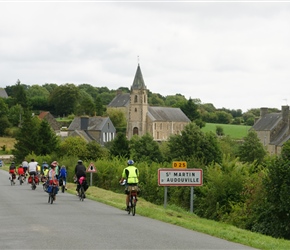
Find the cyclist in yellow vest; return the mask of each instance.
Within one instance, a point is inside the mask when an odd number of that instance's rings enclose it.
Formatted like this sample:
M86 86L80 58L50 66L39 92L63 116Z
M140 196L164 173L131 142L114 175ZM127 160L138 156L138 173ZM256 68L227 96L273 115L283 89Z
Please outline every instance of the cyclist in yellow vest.
M127 165L129 165L125 168L124 169L122 173L122 177L120 181L121 184L126 178L126 185L125 194L127 194L126 197L126 211L130 210L129 209L129 193L127 187L130 186L137 186L139 181L138 179L139 175L139 171L134 165L134 161L132 160L128 160Z

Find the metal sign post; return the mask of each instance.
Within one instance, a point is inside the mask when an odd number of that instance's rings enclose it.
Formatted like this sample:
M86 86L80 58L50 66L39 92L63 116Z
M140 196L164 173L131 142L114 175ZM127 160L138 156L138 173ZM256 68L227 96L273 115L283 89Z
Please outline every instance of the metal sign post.
M161 168L163 169L158 169L158 185L160 186L164 186L165 188L164 199L164 207L166 207L167 201L167 190L168 186L190 186L191 188L190 203L190 211L193 212L193 203L194 191L193 187L196 186L202 186L203 184L203 170L201 169L189 169L165 168Z

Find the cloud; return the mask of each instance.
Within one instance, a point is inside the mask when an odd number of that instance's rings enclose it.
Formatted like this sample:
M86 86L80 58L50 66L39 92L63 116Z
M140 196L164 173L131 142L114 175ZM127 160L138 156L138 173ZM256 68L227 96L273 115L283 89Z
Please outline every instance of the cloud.
M121 86L130 88L139 62L145 82L150 91L166 96L179 93L189 98L199 98L204 103L211 103L218 108L241 109L259 108L263 106L279 108L286 103L283 99L290 99L287 87L289 77L290 55L289 45L290 39L289 25L290 3L249 2L243 3L239 1L225 2L154 2L64 2L20 2L0 3L0 66L1 72L0 87L12 85L19 79L26 85L52 83L62 84L68 82L77 84L86 83L99 87L105 86L113 90Z

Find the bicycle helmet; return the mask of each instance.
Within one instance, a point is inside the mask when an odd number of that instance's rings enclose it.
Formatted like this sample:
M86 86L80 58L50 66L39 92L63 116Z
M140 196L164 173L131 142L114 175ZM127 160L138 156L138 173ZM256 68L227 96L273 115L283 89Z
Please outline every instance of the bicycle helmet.
M130 165L134 165L134 161L130 159L131 160L128 160L127 164Z
M83 160L78 160L78 164L79 162L81 165L82 161Z
M57 161L53 161L51 164L52 167L56 167L58 165Z

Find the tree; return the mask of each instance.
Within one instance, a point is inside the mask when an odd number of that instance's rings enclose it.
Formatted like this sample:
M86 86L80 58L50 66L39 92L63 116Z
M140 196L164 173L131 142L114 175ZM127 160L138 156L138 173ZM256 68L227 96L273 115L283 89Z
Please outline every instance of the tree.
M189 123L181 133L181 135L174 135L169 138L168 144L170 151L170 158L173 160L187 160L193 158L198 160L206 165L212 161L217 162L221 162L221 152L218 143L216 135L213 133L203 133L199 127L194 123Z
M148 103L153 106L165 106L164 102L160 94L153 93L150 95L148 95Z
M165 106L170 107L180 107L187 102L187 100L184 96L180 94L175 94L177 95L170 95L166 96L165 101Z
M223 127L221 126L216 126L216 134L219 136L223 136L224 134Z
M290 160L290 140L287 141L287 142L283 144L282 150L281 153L281 157L286 160Z
M100 144L95 141L92 141L88 143L87 142L85 155L79 157L81 158L89 160L91 160L95 161L99 159L106 158L108 154L108 150L100 145Z
M9 109L9 111L8 118L12 125L13 126L19 126L21 123L22 117L24 113L24 111L21 105L17 104L13 106Z
M81 90L80 93L80 98L76 106L75 111L74 113L77 115L87 115L91 116L95 115L96 108L95 107L94 101L91 95L90 95L83 90Z
M56 116L57 115L62 115L60 116L66 115L73 114L78 103L80 96L80 92L78 88L73 84L67 84L59 86L58 87L54 89L50 96L49 101L50 104L54 107Z
M111 109L106 111L108 116L110 117L110 119L114 125L116 127L114 128L119 128L126 127L127 123L125 115L122 111L115 109Z
M97 96L95 101L96 111L96 115L98 116L102 116L105 110L104 106L103 105L100 97L98 96Z
M86 155L86 147L87 143L83 138L79 137L71 137L71 136L67 138L60 143L60 149L58 153L59 156L61 157L65 155L70 156L76 156L79 158L84 157L82 156Z
M129 142L127 139L125 134L120 132L119 132L115 138L112 142L109 151L110 149L110 154L113 156L118 156L128 158L130 154L129 146Z
M226 124L230 124L233 118L231 114L224 111L216 111L217 119L217 123Z
M28 101L25 89L25 86L21 84L20 80L18 79L15 85L12 90L12 97L14 100L14 104L19 104L24 108L28 108Z
M22 161L27 155L32 153L33 152L37 152L40 146L39 143L39 128L40 122L38 118L33 116L32 115L30 111L25 111L22 124L18 133L16 136L16 142L12 151L12 152L16 159L16 161Z
M239 156L241 161L245 163L246 162L251 163L257 160L257 164L260 164L263 160L266 155L266 151L263 146L258 137L256 132L252 129L244 139L244 142L239 146L238 155Z
M158 143L154 141L152 136L148 134L146 134L141 137L134 135L129 142L130 154L130 156L134 159L138 159L139 162L143 161L150 162L162 162L163 158L160 151Z
M11 125L11 124L8 119L7 116L3 116L1 117L0 118L0 136L4 136L5 134L6 129L10 127Z
M190 97L189 100L184 104L180 107L181 109L190 120L192 121L200 119L200 115L198 111L198 105L194 103L192 99Z
M53 152L57 151L59 147L59 142L57 137L55 133L50 126L46 120L42 120L40 125L39 132L39 147L35 153L36 153L39 155L45 155L50 154Z

